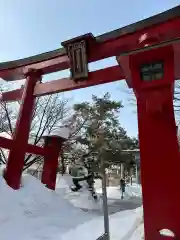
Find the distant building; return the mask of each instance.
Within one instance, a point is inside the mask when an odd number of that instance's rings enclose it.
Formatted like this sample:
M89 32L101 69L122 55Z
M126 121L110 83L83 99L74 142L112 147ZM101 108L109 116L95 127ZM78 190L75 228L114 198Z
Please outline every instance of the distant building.
M136 165L136 174L135 172L136 176L136 181L139 185L141 183L140 166L140 149L126 149L128 150L123 150L123 152L127 152L131 154L132 154L133 157Z

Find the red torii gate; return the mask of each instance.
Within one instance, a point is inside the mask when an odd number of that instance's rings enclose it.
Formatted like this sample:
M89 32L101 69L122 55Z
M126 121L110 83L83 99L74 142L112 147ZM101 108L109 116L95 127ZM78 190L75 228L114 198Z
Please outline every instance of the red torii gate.
M54 177L56 174L57 149L58 143L54 140L50 141L51 151L37 147L28 144L28 139L32 113L35 97L82 88L105 83L126 79L128 86L133 89L137 100L139 134L141 162L141 170L143 197L144 212L145 240L164 239L170 239L167 237L161 236L159 231L163 229L168 229L174 232L176 239L180 239L180 203L179 176L180 162L173 107L173 98L174 80L180 79L180 69L179 65L180 55L180 5L170 10L142 21L102 35L95 37L90 33L63 43L64 48L28 58L0 64L0 77L7 81L12 81L26 78L26 82L23 88L8 92L2 94L1 101L11 101L22 100L20 111L13 140L0 138L0 146L10 150L5 176L6 181L12 188L17 189L20 187L20 182L24 160L25 152L31 152L42 155L50 159L45 161L44 174L44 183L49 182L49 187L54 188ZM107 58L115 55L119 65L91 72L88 71L88 63ZM71 70L71 77L45 83L41 83L41 78L42 74L47 74L68 68ZM52 158L53 148L56 150L56 154ZM52 144L56 142L56 147ZM170 160L173 164L168 164Z

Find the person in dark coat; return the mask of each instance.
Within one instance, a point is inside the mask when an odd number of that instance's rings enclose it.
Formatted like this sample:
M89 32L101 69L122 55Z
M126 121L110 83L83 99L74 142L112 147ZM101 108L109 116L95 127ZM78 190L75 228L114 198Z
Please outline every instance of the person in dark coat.
M121 197L121 199L124 199L125 187L126 186L125 181L122 177L120 180Z
M72 177L72 179L74 186L71 187L71 190L74 191L78 191L83 187L80 184L80 182L85 181L87 182L89 191L90 191L94 199L97 199L97 195L95 191L94 184L94 177L93 172L89 171L86 166L84 166L77 164L73 164L75 165L72 165L69 172Z

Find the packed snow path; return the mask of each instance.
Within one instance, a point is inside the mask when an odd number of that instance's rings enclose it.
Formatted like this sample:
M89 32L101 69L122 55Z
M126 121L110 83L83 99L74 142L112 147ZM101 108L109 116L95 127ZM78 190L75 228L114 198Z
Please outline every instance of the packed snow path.
M132 197L131 199L127 200L116 200L111 203L110 201L108 204L108 209L109 215L122 211L127 210L132 210L137 208L141 206L142 204L142 200L139 198ZM87 212L91 212L101 216L103 216L103 212L102 208L100 209L94 209L80 208L84 211Z
M101 180L97 180L95 185L97 193L98 193L100 200L96 202L90 195L88 190L86 188L81 190L77 192L73 192L69 189L72 184L71 176L65 175L62 177L60 175L57 181L57 190L56 190L60 195L63 194L65 198L75 206L81 209L85 212L87 212L95 214L101 216L103 215L102 200L101 196L102 194L101 184ZM142 205L141 192L140 186L138 190L137 185L134 186L128 186L127 189L127 194L126 192L125 197L122 201L121 198L121 193L119 187L107 187L108 203L108 208L109 214L113 214L121 211L135 209L141 206Z

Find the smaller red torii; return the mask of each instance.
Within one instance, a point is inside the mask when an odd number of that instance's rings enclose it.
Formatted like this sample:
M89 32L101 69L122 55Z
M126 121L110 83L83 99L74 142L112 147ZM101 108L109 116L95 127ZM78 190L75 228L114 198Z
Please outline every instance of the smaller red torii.
M46 153L44 157L44 162L41 180L43 184L44 184L50 189L55 190L56 182L56 178L58 166L58 161L63 145L64 142L69 139L71 133L71 129L67 127L62 127L59 129L53 129L55 130L50 133L52 134L46 135L44 136L45 142L45 149Z
M40 155L44 157L44 162L42 176L42 180L41 178L42 183L46 185L49 189L55 190L56 182L56 177L58 165L58 161L63 142L67 140L69 138L70 130L66 127L60 129L60 131L54 130L51 134L43 136L44 140L44 147L34 146L36 145L27 144L27 148L26 152L31 153L36 155ZM21 176L20 172L19 175L14 175L14 174L8 166L6 171L5 169L5 178L8 184L15 189L17 189L20 187L19 185L21 181ZM8 149L11 151L13 144L13 140L8 138L0 137L0 146L3 148Z

